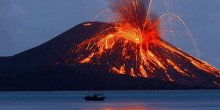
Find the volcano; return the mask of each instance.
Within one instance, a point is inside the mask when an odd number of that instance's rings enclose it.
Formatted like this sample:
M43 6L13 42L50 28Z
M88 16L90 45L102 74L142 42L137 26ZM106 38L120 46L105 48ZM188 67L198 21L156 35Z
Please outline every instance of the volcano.
M143 65L143 68L136 68L132 63L133 58L123 61L124 57L122 53L122 48L120 44L116 45L111 51L107 51L99 57L94 54L92 58L89 52L82 48L76 48L87 39L94 38L91 36L99 34L99 31L105 28L111 27L113 24L97 22L85 22L69 30L49 41L39 46L10 57L4 57L0 58L0 65L1 75L0 86L2 91L21 90L76 90L137 90L160 89L202 89L219 88L219 71L208 64L189 55L165 41L161 39L156 42L161 42L157 44L152 43L149 48L150 59L146 59L149 63L147 67ZM127 45L127 49L133 48L128 46ZM130 55L135 54L130 51ZM85 53L82 56L81 52ZM147 70L149 69L153 68L153 70ZM85 25L89 23L89 26Z
M167 42L161 37L160 26L160 17L152 17L150 13L150 9L152 0L122 0L116 1L112 0L114 1L110 1L110 9L118 18L118 22L102 27L102 30L96 34L77 44L72 46L73 48L69 50L65 59L65 64L72 65L76 65L76 62L83 64L105 65L106 68L110 71L117 74L127 74L134 77L154 78L159 79L165 81L175 82L180 84L193 85L200 85L219 86L219 80L220 74L219 70L218 70L207 63L191 56ZM85 23L84 26L92 28L94 23Z
M194 85L200 86L203 85L218 87L219 85L220 71L205 62L193 57L160 38L155 39L151 41L148 45L147 50L144 44L140 44L136 40L124 39L120 37L114 38L109 38L113 34L107 35L98 35L102 37L106 36L107 38L98 38L98 40L94 37L89 38L81 43L74 45L73 48L68 51L67 55L64 59L64 63L68 65L87 64L105 65L106 69L113 73L118 74L126 74L134 77L153 78L159 79L163 81L168 81L191 86ZM93 28L93 23L90 23L90 28ZM107 32L105 33L115 33L113 32ZM102 30L104 28L101 26ZM106 28L108 29L108 25Z
M0 67L2 74L1 73L0 87L4 90L91 90L135 90L139 89L143 90L150 89L190 89L213 88L220 88L220 71L207 63L196 58L177 48L162 38L159 27L160 22L159 17L150 17L149 9L152 1L144 2L141 0L122 0L114 1L115 2L111 2L111 9L118 14L118 22L111 23L97 22L87 22L80 24L47 42L39 46L11 57L0 58ZM149 3L148 7L145 6Z

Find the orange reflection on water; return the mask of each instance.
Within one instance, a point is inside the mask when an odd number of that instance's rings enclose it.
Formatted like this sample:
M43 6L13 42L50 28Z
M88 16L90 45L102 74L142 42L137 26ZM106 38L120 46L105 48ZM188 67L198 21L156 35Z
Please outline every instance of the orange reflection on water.
M143 107L144 108L140 107L105 107L107 108L103 107L105 108L89 108L84 110L156 110L158 109L154 109Z
M142 103L134 103L128 102L130 103L113 103L115 104L111 103L88 103L90 104L85 106L89 107L84 110L157 110L159 109L151 108L146 104Z
M152 110L154 109L144 108L137 108L139 107L135 108L136 107L132 108L128 107L130 108L105 108L100 110Z

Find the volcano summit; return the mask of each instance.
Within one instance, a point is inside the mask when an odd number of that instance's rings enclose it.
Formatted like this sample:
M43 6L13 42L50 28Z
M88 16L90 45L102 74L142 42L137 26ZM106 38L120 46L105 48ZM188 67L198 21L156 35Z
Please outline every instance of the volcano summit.
M25 88L31 88L31 90L86 90L90 89L101 90L105 89L109 90L118 89L122 90L127 89L183 89L206 88L220 88L220 71L207 63L196 58L182 51L166 41L161 37L160 28L160 17L154 17L150 16L150 7L153 0L112 0L109 4L112 11L117 16L118 22L113 23L91 22L83 23L71 29L48 42L37 47L21 53L14 56L0 59L0 68L4 74L0 74L6 79L2 80L1 86L7 85L11 85L7 90L12 90L20 88L23 90L29 90ZM17 80L19 86L15 87ZM33 79L37 82L33 82L29 79ZM29 81L33 83L25 85ZM13 77L18 75L18 79ZM48 85L40 85L44 83ZM40 81L42 83L35 83Z

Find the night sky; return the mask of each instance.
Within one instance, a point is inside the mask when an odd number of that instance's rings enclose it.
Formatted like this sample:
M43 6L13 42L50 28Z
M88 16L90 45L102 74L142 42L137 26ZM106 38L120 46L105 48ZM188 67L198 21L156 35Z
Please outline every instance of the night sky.
M0 0L0 56L10 56L39 45L51 39L72 27L80 23L87 21L106 21L105 17L111 13L106 13L102 16L95 18L101 10L107 10L107 5L106 0L42 0ZM166 0L168 9L165 6L163 0L153 0L153 6L152 10L156 15L160 15L168 11L176 14L181 17L184 21L189 27L198 45L199 50L200 54L200 58L219 68L220 68L220 57L219 59L220 51L220 8L220 0ZM185 51L194 55L194 49L185 41L183 46L182 44L179 48L183 47ZM181 42L181 38L176 40L172 42L178 45L178 42Z

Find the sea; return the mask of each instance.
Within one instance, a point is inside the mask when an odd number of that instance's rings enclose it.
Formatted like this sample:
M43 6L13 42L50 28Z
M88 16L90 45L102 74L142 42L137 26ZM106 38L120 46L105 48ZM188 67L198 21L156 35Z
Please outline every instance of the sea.
M0 110L220 110L220 90L154 90L149 91L100 91L105 95L106 99L105 101L95 102L89 102L84 100L84 97L92 92L85 91L53 92L0 92Z

